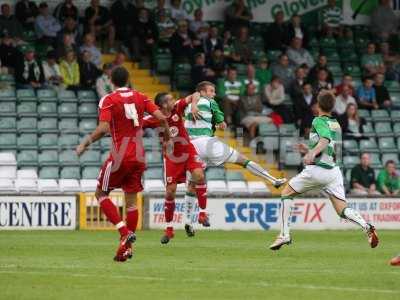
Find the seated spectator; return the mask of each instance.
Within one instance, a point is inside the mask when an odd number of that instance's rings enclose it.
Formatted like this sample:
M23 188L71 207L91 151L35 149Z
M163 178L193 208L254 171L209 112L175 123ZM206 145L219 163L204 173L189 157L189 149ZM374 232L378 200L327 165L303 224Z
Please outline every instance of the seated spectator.
M250 63L252 58L253 52L253 47L249 38L248 32L248 28L246 27L241 27L238 32L238 37L234 40L233 45L233 53L232 57L235 62L248 63Z
M313 105L317 103L316 99L312 92L312 87L310 83L305 82L302 86L302 94L296 94L296 97L292 98L294 111L294 117L296 126L300 129L300 136L308 136L310 132L311 127L313 118L314 118Z
M380 44L380 52L382 56L386 71L385 76L386 80L394 80L399 81L400 77L400 56L392 50L388 42L384 42Z
M282 53L279 57L279 59L278 63L274 64L272 68L272 72L273 76L279 77L281 80L284 86L285 90L289 90L290 89L290 85L294 78L294 74L293 69L289 64L289 59L287 55Z
M251 10L245 5L245 1L243 0L236 0L232 2L232 4L227 7L225 13L225 26L233 32L236 32L239 28L244 27L249 27L250 23L250 22L253 18L253 16Z
M32 31L34 30L35 19L38 14L38 9L36 4L34 1L22 0L21 0L16 3L15 9L15 13L16 17L21 24L24 28L24 29Z
M376 100L376 94L375 90L373 86L374 80L370 77L364 77L363 80L363 85L358 88L357 91L357 96L360 109L361 108L367 109L370 110L374 109L378 109L379 107Z
M223 51L223 40L219 37L218 28L214 26L210 27L208 37L203 41L205 53L207 58L210 58L212 53L217 49Z
M46 59L43 63L43 69L45 80L46 85L50 87L57 88L59 88L63 86L63 78L61 74L60 68L56 60L56 56L55 51L48 51Z
M256 92L256 93L260 93L261 85L259 81L256 77L256 70L253 64L248 64L247 67L247 76L242 80L244 88L245 86L246 88L249 84L253 84L255 86Z
M167 10L163 9L164 10L159 10L156 16L156 24L158 32L159 38L159 46L162 47L167 47L169 44L169 40L175 32L176 28L175 24L167 14Z
M351 103L356 105L356 101L354 97L352 97L351 92L351 87L350 87L346 85L342 87L341 92L336 98L335 106L333 111L339 116L344 114L349 104Z
M207 66L206 65L206 61L204 53L197 53L194 58L196 63L192 66L191 73L192 86L195 88L197 84L203 81L207 81L214 82L215 80L215 74L213 70Z
M188 26L186 20L178 21L178 28L176 32L172 36L170 40L170 47L171 51L174 61L190 61L198 48L202 43L196 38L195 34L188 30Z
M134 32L134 24L137 17L137 8L133 5L131 1L121 0L116 0L111 6L110 10L110 14L113 24L115 28L116 35L116 39L122 42L122 46L129 49L127 50L131 52L131 38Z
M113 69L113 65L109 63L105 63L103 67L103 74L97 79L96 84L96 90L98 95L100 99L114 90L114 87L111 81L111 74Z
M158 15L159 17L160 12L163 11L164 11L166 17L169 19L171 18L171 13L170 9L165 7L165 0L157 0L156 6L153 10L152 16L156 19Z
M100 5L100 0L91 0L91 5L85 9L85 19L86 31L89 31L94 37L105 35L107 36L109 49L110 53L114 53L115 29L112 22L108 9L105 7ZM92 52L92 59L95 58Z
M2 67L7 67L8 70L13 70L16 66L19 54L18 50L17 49L13 44L13 40L10 36L6 35L2 37L0 44L0 59L2 63Z
M322 29L324 34L328 36L333 36L331 35L339 36L342 34L342 30L341 26L343 19L343 15L341 7L337 6L336 0L328 0L328 5L322 12Z
M68 51L65 57L61 60L60 65L60 71L62 76L64 80L64 84L67 89L75 91L79 89L80 81L80 74L79 65L76 59L75 52L73 51Z
M274 22L268 26L267 30L264 36L265 48L267 50L278 50L285 51L288 45L289 39L289 34L287 25L284 22L284 15L283 11L277 11L274 16Z
M186 12L183 8L181 4L181 0L171 0L170 14L171 17L174 21L179 23L179 21L188 20L189 18L189 17Z
M272 72L270 66L269 68L269 63L267 57L262 57L259 62L258 66L256 70L256 77L260 84L261 89L263 89L265 85L271 82L272 76Z
M334 92L333 86L333 82L331 81L329 81L328 74L328 70L326 69L320 69L318 72L317 76L317 80L312 83L313 89L314 94L318 95L322 90L325 90Z
M297 67L302 65L305 64L310 68L312 68L315 64L314 60L310 53L305 49L302 46L302 40L296 37L292 40L290 48L288 48L287 53L289 60L293 65Z
M379 195L380 193L376 190L376 186L375 175L374 170L370 166L370 156L367 152L360 155L360 164L356 165L351 171L351 194L356 195Z
M304 69L305 68L300 67L298 68L297 68L295 72L295 76L294 80L290 83L289 92L290 97L293 99L297 98L301 98L303 94L303 86L306 81L306 73Z
M82 46L80 47L80 51L81 53L85 51L90 52L91 62L97 66L101 66L101 51L96 47L95 42L95 37L92 33L87 33L84 37Z
M238 123L236 119L239 108L240 97L242 94L244 88L241 81L237 80L237 71L235 67L229 67L227 71L227 76L225 80L219 80L217 88L217 95L222 101L224 109L225 118L228 125L231 126Z
M194 15L194 20L190 22L190 30L196 34L199 39L203 41L204 40L208 37L209 25L208 23L203 20L203 11L199 8L195 10Z
M86 51L82 51L81 59L79 63L80 83L80 87L83 89L90 89L94 88L97 79L101 74L102 72L91 61L90 52Z
M338 119L342 129L343 139L354 139L359 140L364 139L363 132L363 127L366 123L365 119L359 116L357 105L353 103L348 104L346 109L346 113L339 117Z
M385 164L385 169L381 170L378 175L377 179L377 183L378 191L384 195L389 196L397 196L399 195L400 187L400 177L396 169L396 165L394 161L392 160L388 160Z
M354 96L356 95L355 90L353 83L353 79L351 75L349 74L344 74L341 82L339 85L335 86L335 94L338 95L342 93L342 90L345 85L351 89L351 96L355 97Z
M40 62L35 58L35 52L32 46L27 46L23 58L17 59L15 67L15 71L16 87L19 89L28 89L26 88L36 89L43 88L45 79L42 66Z
M77 45L81 43L81 35L78 27L78 23L72 18L68 17L64 22L64 26L63 27L58 33L58 38L57 36L58 41L58 45L63 42L64 35L68 34L72 36L74 45Z
M73 35L69 34L64 34L63 37L62 43L60 43L56 49L56 53L57 59L61 59L61 58L65 57L66 53L70 51L73 51L75 54L76 56L78 53L78 49L74 41Z
M391 6L391 0L380 0L378 7L374 9L371 15L371 24L370 28L375 38L380 41L387 41L393 36L397 35L398 31L399 21L398 23L398 18L394 12Z
M42 2L39 6L39 14L36 18L35 23L36 34L40 42L45 44L52 45L54 48L56 44L56 38L58 33L61 29L61 26L56 18L52 16L49 12L48 4L46 2Z
M322 54L321 53L318 57L318 61L310 70L308 74L308 81L313 82L317 80L319 70L322 69L323 69L327 70L328 74L328 81L333 82L333 75L331 71L329 71L328 66L328 61L326 55Z
M222 50L218 49L217 49L213 51L208 63L209 68L214 71L215 77L218 78L223 77L227 66Z
M142 56L148 56L152 54L155 47L156 47L157 35L157 31L155 23L151 20L148 11L145 9L140 9L138 12L138 17L134 26L133 39L132 37L133 59L136 61L140 61Z
M12 38L21 39L22 37L23 31L23 27L15 16L11 14L11 8L9 4L5 3L1 5L0 26L0 34L6 35Z
M390 109L392 105L392 102L389 93L387 89L384 85L384 82L385 78L383 74L377 73L374 78L374 83L373 87L375 91L376 99L377 105L378 103L379 108L384 109Z
M374 43L369 43L367 47L367 53L362 56L361 62L361 66L363 67L365 75L370 76L372 76L379 72L384 73L385 73L384 64L383 59L381 54L376 53L376 47Z
M223 44L223 53L226 58L230 60L232 58L230 58L233 54L233 40L234 40L230 31L228 30L224 30L223 35L223 40L222 38Z
M251 139L256 138L258 126L262 123L271 123L271 119L265 115L263 115L263 105L261 100L261 96L256 91L256 87L253 83L249 83L246 88L246 95L240 96L240 109L241 123L248 131Z
M285 97L285 92L284 87L279 77L273 76L271 82L266 85L264 92L265 98L266 98L267 106L271 108L275 112L280 115L285 123L289 123L291 120L289 109L287 106L283 104Z
M64 0L64 1L58 4L55 8L54 13L54 17L62 24L69 18L70 18L76 22L80 21L79 20L79 13L78 8L74 5L73 0Z
M294 38L298 38L302 40L303 42L303 47L307 49L309 37L308 36L307 30L303 24L301 22L301 16L296 14L295 14L291 17L291 21L288 25L288 41L292 41Z

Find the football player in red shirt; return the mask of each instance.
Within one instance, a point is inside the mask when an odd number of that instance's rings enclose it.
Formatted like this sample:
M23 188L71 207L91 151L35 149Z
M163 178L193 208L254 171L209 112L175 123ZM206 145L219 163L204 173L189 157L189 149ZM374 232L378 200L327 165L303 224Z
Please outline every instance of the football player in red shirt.
M169 93L159 93L155 98L155 103L159 106L162 113L166 116L169 127L171 138L171 145L173 149L164 149L164 172L166 188L166 192L164 208L166 227L163 237L161 239L162 244L168 243L174 236L174 232L172 224L175 208L175 196L178 183L186 183L186 172L190 171L194 185L188 185L188 192L196 193L198 198L199 203L206 204L207 200L206 188L203 164L198 156L194 147L191 143L187 132L184 125L184 111L188 104L192 103L192 113L196 115L197 111L197 103L200 97L200 93L195 93L189 97L176 101ZM153 116L147 116L144 121L143 128L159 128L160 122ZM204 210L199 215L199 222L205 226L209 226L208 217Z
M111 134L113 146L109 157L104 163L100 171L97 188L95 195L103 212L111 223L115 225L120 234L120 244L113 260L120 261L125 261L132 256L132 243L136 240L135 232L138 220L138 211L136 205L136 199L137 193L143 190L141 178L145 168L144 150L142 140L143 132L142 128L144 113L149 113L155 117L165 129L167 133L164 137L164 141L169 141L169 128L166 119L157 106L144 95L125 86L129 83L129 73L124 67L118 67L113 70L111 78L116 90L103 97L99 103L99 123L97 127L76 149L77 154L81 155L89 146L107 134ZM122 188L125 194L126 212L126 224L122 219L117 208L110 199L109 194L115 188Z

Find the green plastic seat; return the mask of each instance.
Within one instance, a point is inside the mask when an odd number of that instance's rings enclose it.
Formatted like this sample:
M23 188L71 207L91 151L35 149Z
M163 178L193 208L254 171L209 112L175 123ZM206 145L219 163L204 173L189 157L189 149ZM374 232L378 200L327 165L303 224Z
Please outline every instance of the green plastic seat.
M38 159L40 166L58 166L59 162L58 151L54 150L45 150L40 153Z
M333 38L329 37L325 37L321 39L320 38L319 45L320 47L325 50L326 49L335 49L336 47L336 40Z
M97 167L93 167L89 166L87 167L83 167L82 170L82 179L97 179L97 178L99 175L99 168Z
M77 103L70 103L66 102L68 103L61 103L58 107L58 112L59 116L63 117L72 116L76 116L78 113L78 108Z
M393 137L383 137L378 139L378 144L381 152L395 152L397 149L395 141Z
M17 137L15 133L0 133L0 149L15 149L17 142Z
M0 117L0 132L15 132L16 130L16 123L17 125L16 118L14 117Z
M224 168L216 167L211 167L206 170L206 179L209 180L224 180L226 179L225 170Z
M172 70L172 64L173 60L172 59L172 55L168 53L161 53L155 55L155 68L157 73L160 74L169 74Z
M58 122L57 118L52 118L48 117L50 118L41 118L38 123L38 131L41 133L54 133L58 132Z
M41 89L37 91L37 97L40 102L57 102L57 94L55 90L51 89Z
M63 166L68 165L79 165L79 159L76 153L72 150L64 150L59 153L59 164Z
M370 154L371 160L371 167L374 168L382 168L382 162L380 158L380 154L378 153L372 153Z
M59 168L57 167L44 167L40 169L39 174L39 178L42 179L58 179L59 177Z
M107 150L111 149L112 141L113 140L109 137L103 137L100 141L100 146L102 150Z
M16 92L17 97L18 101L36 101L37 99L35 93L36 92L32 89L18 89Z
M356 165L360 163L360 159L359 156L344 156L343 159L343 163L346 167L347 168L351 169L352 168Z
M274 136L278 135L278 131L277 127L273 124L260 124L258 129L259 133L259 136Z
M393 132L396 137L399 137L400 135L400 123L394 123L393 128Z
M360 147L361 151L371 152L375 152L378 153L379 151L378 146L375 140L376 139L371 139L367 140L361 140L360 143Z
M296 152L287 152L284 157L284 165L287 167L297 167L302 164L302 159L300 153Z
M382 155L382 164L385 165L388 160L390 160L394 161L397 166L399 163L399 158L397 153L395 152L391 153L386 153Z
M98 106L94 103L82 103L79 107L79 115L85 117L96 117L98 113Z
M400 120L400 110L392 110L390 115L392 123L393 122L399 122Z
M400 92L400 83L396 81L385 81L385 83L384 84L389 91L390 92Z
M343 144L344 151L350 153L350 154L359 153L359 148L358 144L356 140L345 140L344 139Z
M0 74L0 82L7 83L5 84L15 85L15 79L13 75L11 74Z
M144 178L147 180L164 180L163 176L164 176L162 168L149 168L145 171L144 175Z
M30 117L26 117L18 120L17 125L17 129L19 133L28 132L36 132L37 128L37 119L35 118Z
M109 157L110 152L108 151L104 151L103 153L102 151L101 158L101 162L104 163Z
M0 89L0 102L3 101L16 101L16 94L14 89Z
M267 57L269 61L273 62L277 61L279 57L282 53L280 50L268 50L267 53Z
M44 117L42 116L53 117L57 116L57 102L42 102L44 103L40 103L38 107L38 112L39 116Z
M375 131L378 137L387 136L394 136L393 129L392 131L391 123L389 122L379 122L375 123Z
M191 65L189 64L184 63L180 64L177 64L174 69L174 83L175 87L179 90L189 90L191 87Z
M87 151L82 155L80 157L80 164L84 166L98 166L102 163L100 163L101 154L100 156L100 151L90 150L88 151Z
M17 105L17 114L21 116L36 116L37 112L37 103L33 102L23 102Z
M329 63L328 68L331 72L333 76L338 76L338 77L342 76L343 72L341 67L340 64L330 64Z
M38 143L38 139L36 134L30 133L25 133L18 136L17 140L17 144L18 148L23 149L37 149Z
M361 117L367 120L371 119L371 114L369 110L363 109L359 109L358 112L360 117Z
M79 135L77 134L61 134L58 140L58 145L60 149L75 149L75 148L79 143Z
M62 102L76 102L77 100L75 92L70 90L60 90L57 96L59 101Z
M245 181L245 179L242 173L241 172L229 171L227 172L226 173L226 180L229 181Z
M147 164L150 166L161 166L162 164L162 156L161 152L152 151L150 152L146 152L145 156L146 158Z
M58 135L54 133L45 133L40 136L38 140L38 146L40 150L51 149L57 149L58 147L57 142L58 144Z
M71 133L75 133L79 132L78 123L77 119L75 118L62 118L59 122L58 127L61 133L62 132Z
M36 150L22 150L24 151L19 151L17 155L17 163L19 167L36 166L38 165L38 154Z
M97 126L97 119L82 119L79 124L79 128L80 132L90 132L94 130Z
M400 93L391 92L390 94L391 100L393 104L400 105Z
M0 102L0 116L15 116L16 114L16 103L14 102Z
M78 98L80 102L97 102L98 100L98 98L95 92L91 90L81 90L83 91L78 91Z
M153 137L154 138L144 138L143 140L143 144L146 151L148 151L157 150L161 148L159 140L157 138Z
M376 136L376 134L373 127L371 123L366 123L368 124L363 125L363 135L367 137L372 137Z
M65 179L74 179L79 180L81 177L80 173L80 169L81 168L69 166L61 168L60 174L60 178Z
M388 111L380 109L381 110L372 110L371 113L371 117L374 122L381 121L390 121L391 119Z

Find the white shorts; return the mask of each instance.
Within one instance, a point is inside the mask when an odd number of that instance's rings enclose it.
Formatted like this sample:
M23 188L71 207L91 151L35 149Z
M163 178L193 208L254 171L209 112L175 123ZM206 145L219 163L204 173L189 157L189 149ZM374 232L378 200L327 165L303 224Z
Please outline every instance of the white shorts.
M317 189L322 190L331 195L341 200L346 201L345 192L342 173L339 167L335 167L331 169L324 168L314 165L307 165L303 171L291 179L288 184L294 190L298 193L303 193L312 190Z

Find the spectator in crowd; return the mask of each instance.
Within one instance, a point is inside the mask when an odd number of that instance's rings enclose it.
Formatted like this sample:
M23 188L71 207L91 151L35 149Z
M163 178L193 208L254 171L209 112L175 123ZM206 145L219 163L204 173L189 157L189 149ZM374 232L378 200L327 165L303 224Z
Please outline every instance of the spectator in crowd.
M86 33L84 37L82 46L80 48L80 52L86 51L90 53L91 61L91 62L97 66L101 66L101 51L96 47L95 42L95 36L91 33Z
M343 115L346 111L348 104L352 103L356 105L356 101L355 99L351 94L352 91L350 86L344 85L341 90L341 93L336 97L335 108L334 106L334 111L338 116Z
M191 61L194 54L201 44L201 42L196 38L195 34L188 30L187 21L183 20L178 22L178 28L176 32L172 36L170 40L170 47L171 51L174 61Z
M313 106L316 102L317 103L316 99L312 92L312 87L310 83L306 82L302 85L302 93L293 98L294 117L296 126L300 129L300 136L308 136L311 128L313 117L314 119Z
M2 67L7 67L7 69L12 70L15 68L18 59L19 53L14 44L13 45L13 40L10 36L6 35L4 35L1 40L0 45L0 58L2 65Z
M394 12L391 6L391 0L380 0L378 7L374 9L371 15L371 30L374 36L377 40L384 41L388 41L392 36L397 35L398 31L399 21L398 23L398 18Z
M325 69L328 73L328 80L329 82L333 82L333 75L331 71L329 71L328 66L328 62L327 58L325 54L320 54L318 57L318 61L310 70L308 74L308 81L313 82L317 80L319 70L321 69Z
M204 53L197 53L195 56L195 63L192 68L191 71L191 79L193 88L194 90L197 85L197 84L203 81L209 81L214 82L215 80L215 73L212 69L207 66L206 65L206 61Z
M284 87L279 77L273 75L271 82L266 85L264 93L266 100L268 108L269 107L275 112L280 115L285 123L289 123L291 120L289 109L287 106L283 104L285 97L285 92Z
M157 36L157 29L155 24L150 18L148 10L144 9L140 9L138 12L138 17L134 26L135 30L134 31L132 44L133 52L133 58L137 61L141 61L141 57L151 55L153 51L156 46Z
M81 88L86 89L90 89L94 88L97 79L101 74L102 72L91 61L90 52L86 51L83 51L81 55L81 59L79 62L80 85Z
M320 68L318 72L316 81L312 82L313 90L314 94L318 95L322 90L326 90L334 92L333 86L333 82L329 80L328 75L328 70L324 68Z
M135 5L134 3L136 11L138 12L143 9L144 9L149 13L147 14L151 16L151 10L149 9L145 6L145 2L144 1L146 0L135 0Z
M35 19L38 14L38 9L36 4L34 1L22 0L21 0L16 3L15 9L15 13L16 17L24 28L27 30L29 30L33 31L34 29Z
M62 76L64 80L64 84L67 89L75 91L79 89L80 81L80 76L79 65L76 59L76 57L75 52L70 50L66 53L65 57L61 60L60 65L61 76Z
M293 69L289 64L289 59L287 55L286 54L282 54L279 56L279 60L277 64L273 65L272 70L273 77L274 76L278 77L281 79L284 86L285 90L289 90L290 89L290 85L294 78L294 74Z
M377 105L378 103L379 108L384 109L390 109L392 105L392 102L389 93L387 89L384 85L384 82L385 78L383 74L379 73L377 73L374 78L374 83L373 87L375 91L376 99Z
M384 42L380 44L380 52L382 56L386 71L385 75L385 79L388 80L394 80L399 81L400 77L399 75L400 73L400 59L399 55L392 51L392 50L389 43L388 42Z
M341 82L339 85L335 86L335 94L338 95L342 93L342 90L345 85L351 89L351 96L353 96L354 97L356 93L355 94L355 89L353 83L353 79L351 75L349 74L344 74Z
M381 54L376 53L376 47L374 43L368 43L367 49L367 53L363 55L361 60L361 64L364 70L365 75L368 76L372 76L379 72L385 73L384 64L383 59Z
M73 0L65 0L61 2L55 7L54 13L54 17L57 18L60 23L65 23L66 19L70 18L76 22L80 21L79 20L79 13L78 8L74 5Z
M209 25L208 23L203 20L203 11L199 8L195 10L194 14L194 18L195 19L190 22L190 30L196 34L198 39L202 40L202 41L206 39L208 37Z
M208 64L209 68L214 71L215 75L216 78L220 78L224 75L227 65L222 50L218 49L215 49L212 53L211 57Z
M291 21L288 25L288 41L292 41L294 38L298 38L302 40L304 48L307 48L308 44L308 39L309 39L307 30L303 24L301 22L301 16L297 14L295 14L291 17Z
M15 16L11 14L11 8L9 4L5 3L1 5L0 26L0 34L7 35L13 38L21 39L22 37L23 31L23 27Z
M91 5L85 9L85 19L86 31L89 31L94 37L106 35L108 40L109 48L111 54L115 52L114 48L115 34L115 28L112 22L109 11L106 7L100 5L100 0L91 0ZM92 60L94 56L92 52Z
M384 195L389 196L397 196L399 195L400 187L400 177L396 169L396 163L392 160L388 160L385 164L385 169L381 170L378 175L377 179L377 183L378 191Z
M97 79L96 84L96 90L98 95L100 99L114 90L114 87L111 81L111 74L113 69L113 65L109 63L105 63L103 67L103 74Z
M72 18L68 17L64 22L63 28L58 32L58 44L62 43L64 36L64 35L68 34L72 36L73 38L73 42L76 46L77 45L81 43L81 35L80 31L78 27L78 23Z
M208 37L204 40L204 50L207 58L210 58L213 52L217 49L223 51L223 42L221 38L219 37L218 28L214 26L213 26L209 28L209 33Z
M289 91L289 95L290 95L292 99L299 98L301 98L303 94L303 86L306 81L306 73L303 67L298 67L295 72L295 76L294 80L290 83Z
M247 27L241 27L238 32L238 37L234 40L233 45L233 53L232 57L234 61L244 63L250 63L252 58L253 52L253 47L249 38L248 29Z
M364 195L362 196L371 195L379 195L379 193L376 189L376 184L374 170L370 166L370 155L367 153L362 153L360 157L360 164L356 165L351 171L351 186L352 188L351 193L354 195Z
M243 0L236 0L226 8L225 17L225 24L227 28L234 32L237 30L242 27L249 27L250 23L250 22L253 18L253 16L251 11L247 6L246 8L245 1Z
M45 1L39 4L39 14L36 18L35 22L35 26L36 34L40 42L55 47L56 43L57 33L61 30L61 26L56 18L51 15L49 11L48 5Z
M255 86L256 92L257 93L259 93L261 88L261 85L259 81L256 76L256 69L254 65L252 64L248 64L247 67L247 76L242 80L243 86L243 87L247 87L249 84L253 84Z
M153 10L153 17L156 18L159 16L160 12L163 11L164 11L165 16L169 19L171 18L171 11L170 9L165 7L165 0L157 0L156 6Z
M181 21L190 19L186 12L183 8L181 4L181 0L171 0L171 6L170 8L171 18L175 21L179 23Z
M27 46L24 55L22 59L17 59L15 69L15 73L16 85L18 89L22 89L26 88L37 89L44 87L44 80L45 80L42 66L40 62L35 58L35 52L32 46Z
M240 109L241 123L248 131L251 139L255 138L257 134L257 130L259 125L263 123L270 123L272 119L263 114L263 106L260 94L256 92L257 88L253 83L249 83L246 87L246 95L240 96Z
M284 22L284 15L283 11L277 11L274 17L274 21L268 28L264 37L265 47L266 50L279 50L284 51L288 44L289 38L289 34L287 26Z
M242 86L242 82L237 79L237 69L234 67L229 67L227 71L227 76L225 80L219 80L217 88L217 93L223 104L225 116L226 121L229 126L232 126L236 120L237 115L239 108L240 101L239 101L243 91L244 87ZM235 122L236 125L239 122Z
M58 45L56 49L56 53L57 59L60 59L64 57L68 51L73 51L77 56L78 52L78 48L75 42L74 41L73 35L69 34L65 34L64 33L62 42Z
M123 65L126 61L126 57L124 53L122 52L118 52L115 56L115 57L112 63L111 63L114 69L115 68L120 66L124 66Z
M339 122L342 129L343 139L354 139L359 140L364 139L363 132L363 127L366 123L365 119L359 116L357 105L353 103L348 104L346 109L346 113L339 117Z
M378 109L379 107L376 100L376 94L375 90L373 86L374 80L370 77L364 77L363 80L363 85L358 88L357 91L357 96L360 108L368 109L370 110L374 109Z
M63 78L61 74L60 68L56 60L56 55L55 51L50 51L47 53L46 60L42 63L45 80L46 85L50 87L57 88L58 88L62 87L63 83Z
M270 67L269 66L269 62L267 58L267 57L264 56L260 58L257 69L256 70L256 77L257 79L260 83L260 87L262 88L271 81L272 77L272 72Z
M334 35L338 36L342 34L341 25L343 18L343 16L342 9L337 5L336 0L328 0L328 5L322 12L322 29L324 33L328 36L330 36Z
M158 45L161 47L168 47L169 43L169 39L171 38L174 33L176 29L176 25L175 24L167 14L167 10L165 9L160 9L162 10L158 10L156 17L156 24L159 37Z
M302 46L302 40L296 37L292 40L291 45L287 51L287 54L289 58L289 60L293 65L297 67L302 65L305 64L310 68L312 68L315 64L314 60L310 53L305 49Z

